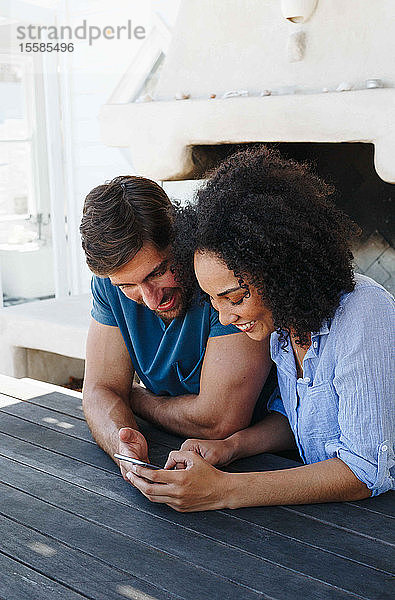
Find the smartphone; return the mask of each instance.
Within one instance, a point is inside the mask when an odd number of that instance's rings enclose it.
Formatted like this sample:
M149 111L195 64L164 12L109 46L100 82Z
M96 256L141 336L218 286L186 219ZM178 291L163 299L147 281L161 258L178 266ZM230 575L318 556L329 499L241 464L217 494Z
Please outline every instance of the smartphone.
M124 455L118 454L114 454L114 457L124 461L129 462L133 464L139 465L147 468L159 470L163 468L149 463L144 462L134 458Z

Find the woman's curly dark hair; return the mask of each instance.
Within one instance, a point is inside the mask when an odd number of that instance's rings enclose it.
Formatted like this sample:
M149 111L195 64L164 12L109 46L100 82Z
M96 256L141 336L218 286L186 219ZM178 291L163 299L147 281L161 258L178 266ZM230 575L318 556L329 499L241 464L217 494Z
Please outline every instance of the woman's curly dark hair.
M276 151L261 147L235 153L221 163L217 169L211 172L205 186L198 192L195 204L183 209L181 218L182 228L176 228L175 253L182 277L188 277L194 251L210 251L222 260L243 285L256 287L264 303L271 311L275 327L284 343L287 334L292 328L300 345L307 345L309 333L319 330L325 320L333 317L342 293L352 291L355 285L352 264L351 242L360 232L359 227L327 199L335 191L313 173L308 165L284 158Z
M196 211L194 206L180 206L178 203L175 207L173 222L173 230L172 253L171 270L174 274L177 282L181 287L183 291L183 300L184 308L188 309L191 305L194 299L203 299L204 296L199 287L194 270L194 254L196 247Z

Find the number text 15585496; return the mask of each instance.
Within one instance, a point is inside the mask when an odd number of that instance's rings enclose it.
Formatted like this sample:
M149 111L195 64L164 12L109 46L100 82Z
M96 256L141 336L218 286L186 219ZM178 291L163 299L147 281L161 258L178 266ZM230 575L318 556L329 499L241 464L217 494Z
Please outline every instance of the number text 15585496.
M21 52L74 52L74 43L66 43L64 42L55 44L50 42L46 42L36 43L27 42L25 43L20 43L19 46Z

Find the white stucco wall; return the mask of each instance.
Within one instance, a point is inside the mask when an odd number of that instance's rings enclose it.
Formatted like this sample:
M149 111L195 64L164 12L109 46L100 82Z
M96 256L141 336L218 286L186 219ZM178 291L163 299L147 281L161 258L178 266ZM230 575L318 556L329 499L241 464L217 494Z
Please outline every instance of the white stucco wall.
M325 87L334 88L342 81L362 84L368 78L381 78L387 86L395 85L394 61L395 57L394 12L393 0L374 2L370 0L318 0L317 9L305 24L295 24L283 18L280 0L229 0L224 1L201 0L197 2L184 1L181 6L175 30L178 35L174 37L158 87L158 98L171 99L177 91L187 91L194 97L206 97L211 93L220 93L234 89L245 89L253 92L285 86L295 86L317 90ZM304 60L292 63L288 61L288 35L298 31L304 31L306 35L306 48Z
M387 182L395 182L395 168L393 158L395 150L395 75L394 71L395 43L392 0L382 0L379 4L368 0L318 0L316 10L305 23L292 23L283 16L281 0L203 0L199 2L183 0L153 102L104 106L100 113L102 140L109 145L130 148L135 167L143 175L157 179L172 180L189 178L194 173L191 149L194 145L249 142L372 142L375 147L375 167L380 177ZM304 35L305 48L295 60L294 33ZM245 90L248 97L222 98L222 94L232 90ZM367 89L367 79L380 79L384 89ZM174 99L179 92L191 95L189 99L179 100ZM270 90L271 95L259 96L263 90ZM348 91L336 91L341 83ZM152 148L158 150L153 157ZM290 58L290 46L294 52Z

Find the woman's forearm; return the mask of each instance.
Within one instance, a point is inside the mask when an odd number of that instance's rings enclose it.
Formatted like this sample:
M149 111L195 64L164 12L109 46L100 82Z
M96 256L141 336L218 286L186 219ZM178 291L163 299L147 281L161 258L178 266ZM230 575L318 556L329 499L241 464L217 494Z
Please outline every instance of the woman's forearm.
M276 452L295 448L295 440L287 418L283 414L276 412L271 413L261 421L253 426L249 427L238 432L229 437L226 441L232 444L234 450L233 460L265 452Z
M344 462L337 458L333 458L320 462L289 469L259 473L233 473L227 474L226 508L236 508L250 506L260 506L292 504L306 504L313 503L360 500L371 496L371 491L358 479Z

